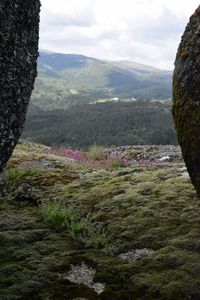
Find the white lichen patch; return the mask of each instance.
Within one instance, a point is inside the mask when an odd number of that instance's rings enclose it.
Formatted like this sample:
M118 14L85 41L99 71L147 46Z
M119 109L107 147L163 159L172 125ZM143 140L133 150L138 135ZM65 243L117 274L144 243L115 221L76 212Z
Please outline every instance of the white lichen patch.
M63 276L64 279L68 279L70 281L74 283L83 284L95 290L97 294L101 294L104 290L105 288L105 284L103 283L94 283L94 281L93 280L96 272L93 268L89 267L83 262L81 265L75 265L77 266L71 265L71 270L67 273L68 274Z
M187 178L189 178L189 173L186 171L182 173L182 177Z
M167 156L164 156L160 158L159 157L159 161L165 161L163 162L168 161L170 160L170 156L169 155L165 155Z
M151 249L143 248L145 249L137 249L129 251L130 252L122 253L118 257L124 260L129 260L127 261L136 260L142 257L144 257L151 256L155 251Z
M181 168L179 169L181 172L181 176L185 178L189 178L189 174L186 167Z

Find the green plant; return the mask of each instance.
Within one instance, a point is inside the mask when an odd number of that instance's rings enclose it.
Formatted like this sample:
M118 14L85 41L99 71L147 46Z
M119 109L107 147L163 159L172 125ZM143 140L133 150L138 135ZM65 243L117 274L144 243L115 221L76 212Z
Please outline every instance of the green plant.
M74 218L76 219L70 219L68 222L68 229L69 233L72 238L76 238L80 235L85 235L85 233L87 229L87 223L85 218L79 218L81 219L77 218L78 219Z
M66 207L61 205L55 204L50 204L46 205L41 205L41 214L47 224L52 228L58 231L66 228L70 236L74 239L80 239L86 247L91 247L97 249L102 249L106 253L110 255L114 255L117 251L117 250L108 232L104 231L96 224L91 221L89 216L85 216L80 213L77 208L72 206Z
M48 205L43 205L41 208L41 214L47 224L52 228L56 230L60 230L65 228L67 227L67 223L66 221L69 217L70 212L69 211L66 207L61 207L60 205L50 204Z
M23 169L13 168L8 170L7 170L5 175L5 179L10 181L21 180L27 177L39 175L41 174L42 170L38 168L27 168Z
M112 255L116 254L117 250L116 246L114 244L110 234L108 232L104 231L97 226L99 225L94 226L94 224L89 221L88 220L87 226L87 230L85 238L85 245L88 247L92 247L98 249L98 248L102 249L104 253L111 255Z

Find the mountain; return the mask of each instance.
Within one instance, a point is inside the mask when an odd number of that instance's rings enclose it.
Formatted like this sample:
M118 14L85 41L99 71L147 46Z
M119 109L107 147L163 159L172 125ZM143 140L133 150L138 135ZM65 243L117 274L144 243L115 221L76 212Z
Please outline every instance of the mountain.
M38 62L38 77L36 82L35 91L33 95L33 99L38 106L49 108L67 108L72 104L88 103L97 99L114 97L125 98L140 98L144 99L159 98L167 98L171 97L171 86L172 72L161 70L148 66L129 61L105 61L77 54L67 54L55 53L41 50Z

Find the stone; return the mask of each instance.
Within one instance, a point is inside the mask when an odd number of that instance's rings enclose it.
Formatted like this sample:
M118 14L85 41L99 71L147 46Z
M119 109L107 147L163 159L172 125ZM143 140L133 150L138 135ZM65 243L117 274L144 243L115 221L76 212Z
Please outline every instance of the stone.
M177 53L175 63L175 68L173 78L173 106L172 111L179 144L180 144L184 160L192 182L199 196L200 196L200 5L193 15L192 15L183 35Z
M22 132L28 105L34 85L34 83L37 73L38 42L39 32L39 24L40 0L1 0L0 5L0 172L2 171L10 157Z
M65 279L65 278L72 282L80 284L83 284L89 287L90 288L94 289L97 294L101 294L104 290L105 288L105 284L103 283L97 282L99 283L94 283L94 277L96 272L93 268L89 267L83 262L81 263L83 264L74 266L75 265L71 265L71 268L67 275L62 275L63 278Z
M129 251L125 253L121 253L119 256L120 259L131 261L132 260L134 261L138 259L143 257L147 257L153 255L155 251L151 249L144 248L142 249L137 249L133 250L135 249Z

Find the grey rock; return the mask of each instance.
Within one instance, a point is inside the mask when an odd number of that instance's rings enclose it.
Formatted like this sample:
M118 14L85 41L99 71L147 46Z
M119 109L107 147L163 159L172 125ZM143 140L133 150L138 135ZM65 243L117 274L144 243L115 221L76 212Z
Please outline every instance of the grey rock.
M108 154L114 151L116 151L120 155L125 157L129 157L129 159L138 160L143 160L156 161L154 160L161 161L170 161L168 162L177 161L181 161L182 157L181 150L179 146L167 145L142 145L140 146L121 146L111 149L106 149L106 154Z
M180 145L185 163L192 182L199 196L200 196L200 138L199 134L200 128L200 58L199 54L200 44L200 5L193 15L192 15L184 33L180 44L178 50L175 63L175 68L173 78L173 107L172 111L177 133L178 141Z
M39 31L39 24L40 0L1 0L0 5L0 173L10 157L21 134L29 101L34 85L34 83L37 73L38 41Z
M105 284L103 283L94 283L93 280L96 272L93 268L89 267L83 262L81 265L75 265L77 266L71 265L71 269L68 273L67 275L63 275L61 276L65 279L71 280L69 281L76 283L81 284L81 283L93 289L94 289L97 294L101 294L104 290L105 288Z
M151 249L143 248L145 249L139 249L131 250L125 253L121 253L119 256L120 259L131 261L132 260L134 261L142 257L147 257L153 255L155 251Z

